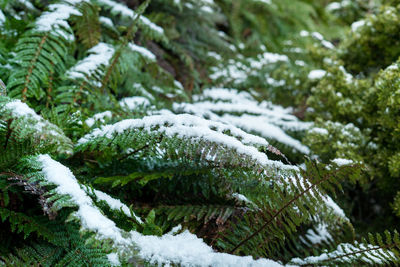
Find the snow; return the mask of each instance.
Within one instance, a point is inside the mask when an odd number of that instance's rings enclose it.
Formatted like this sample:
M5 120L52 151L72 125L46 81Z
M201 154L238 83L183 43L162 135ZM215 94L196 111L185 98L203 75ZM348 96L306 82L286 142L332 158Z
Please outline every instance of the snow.
M114 222L109 219L102 214L97 207L95 207L91 199L80 186L78 182L70 170L66 167L58 162L51 159L49 155L39 155L37 158L38 162L42 164L42 172L46 181L47 181L56 185L55 191L59 194L70 196L73 202L78 206L78 210L75 215L79 218L84 228L89 229L97 233L100 237L105 239L109 238L117 242L123 243L124 239L120 231L116 230L117 228Z
M259 61L250 61L251 66L254 68L259 68L263 65L280 62L286 62L288 61L288 57L285 55L278 54L274 53L266 52L257 57Z
M105 122L104 118L112 118L112 115L111 111L106 111L104 112L95 114L92 118L87 119L85 122L89 127L92 127L94 125L96 121L101 121L99 122L103 123Z
M107 257L112 266L120 266L121 264L119 260L118 254L116 253L111 253L107 255Z
M193 97L194 101L200 101L201 99L205 99L220 100L229 101L237 103L239 103L243 100L252 100L253 98L248 92L244 91L238 91L234 89L220 88L207 88L209 89L204 89L202 94L200 95L194 95Z
M251 201L245 196L241 194L237 193L233 193L232 196L233 197L238 200L241 201L245 202L246 203L253 204L253 205L255 204Z
M318 70L313 70L308 74L308 78L311 80L316 80L321 79L324 75L325 77L326 72L325 70L317 69Z
M229 60L227 65L220 64L219 66L215 66L211 68L213 73L209 76L211 80L216 80L221 78L225 78L229 77L229 81L232 81L238 83L244 82L250 75L257 75L258 71L269 64L273 64L279 62L289 62L288 56L274 53L266 52L261 54L260 54L255 58L247 58L245 61L246 65L242 62L233 60L233 59Z
M308 229L306 236L310 242L314 245L316 244L320 244L324 242L332 241L333 239L331 235L328 231L328 225L325 223L319 223L316 227L315 229Z
M333 11L337 10L341 8L341 4L337 2L333 2L329 4L326 7L327 10L329 11Z
M282 143L304 154L309 154L309 149L297 140L286 134L284 130L297 131L307 130L311 125L310 123L300 122L296 117L291 114L292 109L286 109L268 102L263 102L259 103L255 101L251 94L247 92L224 88L210 88L204 90L202 94L193 96L195 103L173 103L173 110L177 113L187 113L212 120L233 125L241 129L261 136L268 139L272 139ZM203 100L213 100L211 101L201 101ZM225 115L217 115L221 113Z
M328 130L324 128L315 127L309 130L311 131L308 132L313 133L314 133L322 135L327 135L329 134Z
M73 40L73 35L70 35L65 32L67 30L71 30L67 20L71 15L82 15L76 8L70 5L66 4L53 4L49 6L49 11L44 12L35 22L36 30L43 32L48 32L54 29L57 34L69 41ZM72 4L76 4L82 1L68 1Z
M343 210L336 204L330 196L326 195L322 197L325 203L328 207L330 207L333 212L334 213L338 216L346 220L348 220L348 219L345 214Z
M217 53L213 51L209 51L207 54L207 56L211 57L218 61L221 61L222 59L222 57Z
M335 158L337 159L332 160L332 162L339 166L342 166L354 164L354 162L352 160L340 158Z
M113 198L107 194L103 192L98 190L94 190L94 193L98 200L105 201L110 208L114 210L122 210L127 217L132 217L138 222L141 224L143 223L143 222L140 217L136 216L135 214L131 214L131 212L129 208L118 199Z
M269 160L265 153L259 152L257 148L251 145L260 145L267 146L268 142L263 138L249 134L231 125L216 122L203 119L199 117L187 114L173 115L175 114L158 115L148 116L141 119L130 119L121 121L113 125L106 125L96 129L79 140L78 145L85 144L98 137L113 138L114 134L120 134L127 130L139 129L151 132L155 130L154 127L158 127L157 131L171 137L189 138L195 140L205 140L217 143L223 146L236 150L237 153L245 155L249 157L259 164L264 167L280 168L280 170L299 170L294 166L286 165L279 161ZM229 131L231 136L223 133Z
M335 47L331 42L324 40L322 40L321 43L323 46L329 49L334 49Z
M343 66L340 66L339 68L345 76L345 78L346 82L350 84L351 83L353 82L353 77L350 73L349 74Z
M311 34L307 31L306 30L302 30L301 32L300 30L300 36L302 37L306 37L310 35Z
M72 147L71 140L64 135L61 129L60 129L55 125L45 120L40 116L36 114L34 110L30 108L27 104L15 99L10 102L0 105L0 113L5 113L8 117L10 114L13 120L21 119L26 121L26 124L22 124L18 126L13 130L19 131L20 128L23 128L23 131L19 133L19 137L23 139L24 137L34 138L38 141L43 142L48 142L54 144L56 148L59 153L63 154L72 155Z
M24 6L25 7L31 10L35 10L35 8L31 2L27 0L13 0L17 2L18 2Z
M139 107L146 107L150 106L150 102L147 98L140 96L136 96L132 97L127 97L120 100L119 103L122 107L125 107L130 110L134 110Z
M224 253L219 253L215 252L200 239L186 230L182 233L177 235L167 234L160 237L156 236L144 236L136 232L132 232L132 238L140 248L139 256L154 264L171 263L169 262L179 263L183 266L202 266L207 267L211 266L216 267L234 266L263 267L277 267L282 265L271 260L265 259L261 259L255 260L250 256L241 257Z
M110 27L113 27L114 25L111 19L107 17L101 16L100 15L99 20L100 22Z
M272 4L271 0L257 0L255 1L261 2L267 4Z
M21 102L21 101L16 99L11 102L7 103L4 107L4 109L9 110L11 111L12 115L17 117L22 116L30 116L36 119L37 120L41 120L41 117L34 112L26 103Z
M304 154L309 154L310 152L309 148L301 144L301 142L295 139L288 135L279 127L269 123L267 119L263 117L248 115L243 115L239 117L230 115L225 115L221 117L223 120L232 124L240 128L250 132L255 132L268 139L272 139L291 147Z
M311 35L312 37L320 41L324 40L324 39L323 35L318 32L312 32Z
M73 79L77 79L79 78L84 79L88 76L90 76L96 72L100 66L107 66L114 53L114 49L111 45L101 42L87 51L91 54L80 61L73 67L66 72L68 76Z
M321 44L325 47L329 49L333 49L335 48L333 44L330 42L325 40L323 36L323 35L318 32L314 32L310 33L310 32L303 30L300 32L300 36L302 37L306 37L310 36L321 42ZM296 48L294 49L298 49L300 48Z
M111 12L119 14L124 17L127 17L131 19L135 19L137 15L136 12L135 12L124 5L110 0L98 0L99 4L106 6L111 9ZM159 34L164 34L164 30L159 26L150 21L150 20L143 15L142 14L139 18L139 23L146 26L150 29L158 33Z
M144 57L152 61L156 61L156 56L154 54L144 47L136 45L132 43L129 43L128 45L131 50L140 54Z
M368 263L371 265L381 265L388 262L386 260L382 260L382 256L379 254L389 254L389 257L396 257L393 253L387 250L380 249L378 246L359 244L356 241L355 245L347 243L339 244L335 251L322 253L321 255L317 256L310 256L304 259L296 258L291 260L291 263L302 265L306 265L319 264L330 259L338 257L343 257L339 261L343 263L350 263L354 260L357 260L362 255L361 259L366 263ZM358 251L364 251L364 254L356 253ZM365 255L366 253L368 256L367 258Z
M286 83L286 81L284 80L276 80L272 78L267 75L266 76L266 80L267 84L268 84L274 87L284 86Z
M199 9L206 13L213 13L213 9L209 6L203 6Z
M184 88L181 82L180 82L176 80L174 80L174 85L178 88L182 90L184 90Z
M365 20L361 20L357 21L353 23L352 22L351 28L353 32L355 32L361 27L365 25Z
M2 26L6 20L6 18L3 12L0 10L0 26Z
M251 267L262 266L283 266L278 263L267 259L261 259L255 260L250 256L243 257L222 253L215 252L201 239L187 231L177 235L173 235L173 232L160 236L145 236L135 231L125 232L117 227L114 222L104 216L81 187L72 173L68 168L57 162L51 159L49 155L39 155L37 158L38 162L42 164L42 172L46 181L56 185L55 191L60 194L70 196L78 208L76 215L80 220L83 227L97 233L98 238L105 239L110 239L114 241L114 247L123 252L127 252L127 248L134 246L139 248L139 256L153 264L170 264L174 263L183 266L247 266ZM118 265L119 259L117 253L110 253L107 256L111 264ZM119 206L119 203L115 202L107 197L103 197L113 205Z
M270 123L279 127L285 130L300 131L308 129L313 124L306 122L301 122L296 117L291 114L292 109L279 106L266 101L259 103L247 92L241 92L233 89L219 88L212 88L210 89L205 89L202 95L195 95L193 98L196 102L192 104L188 103L176 103L172 106L175 112L182 112L194 114L198 116L207 117L213 120L222 121L224 119L216 114L223 113L227 113L240 114L245 113L251 115L258 115ZM203 99L210 99L216 102L207 101L199 102Z

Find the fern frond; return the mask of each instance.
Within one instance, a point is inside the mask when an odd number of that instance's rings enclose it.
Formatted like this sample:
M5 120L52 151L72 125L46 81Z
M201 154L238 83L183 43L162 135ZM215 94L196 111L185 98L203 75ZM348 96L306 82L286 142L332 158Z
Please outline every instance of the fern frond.
M69 43L74 39L72 30L66 21L71 15L80 15L79 11L69 4L54 4L49 6L50 11L44 12L32 27L32 29L26 32L23 37L19 39L18 43L15 49L17 61L15 65L16 70L10 75L7 85L10 97L17 97L25 101L29 98L33 98L37 101L42 100L46 95L42 88L42 84L46 84L50 76L54 73L61 74L64 70Z
M79 7L79 11L81 12L82 16L73 17L74 29L78 38L78 41L82 43L86 49L90 49L96 45L100 42L101 34L101 30L99 16L99 7L91 3L87 2L83 2Z
M24 103L17 100L12 100L6 97L0 97L0 109L1 113L0 120L0 137L2 149L13 151L13 153L3 153L0 157L0 166L5 167L17 162L16 160L23 155L27 155L39 152L46 152L48 153L56 151L61 154L70 155L72 146L71 140L65 136L61 129L45 120L38 115Z
M388 231L386 231L383 238L379 233L374 235L369 233L368 239L363 238L362 242L356 242L352 244L344 243L346 244L339 244L335 251L328 251L318 256L311 256L304 259L292 259L291 263L300 265L301 266L307 266L316 264L333 265L341 265L345 266L350 264L386 265L398 265L399 261L399 254L400 242L399 235L396 231L392 234Z

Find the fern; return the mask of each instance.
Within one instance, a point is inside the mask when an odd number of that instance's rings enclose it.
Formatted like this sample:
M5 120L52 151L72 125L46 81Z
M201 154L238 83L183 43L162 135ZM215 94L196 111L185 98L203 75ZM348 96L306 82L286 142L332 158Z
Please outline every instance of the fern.
M0 75L7 85L0 85L0 266L35 266L249 266L381 264L398 264L398 234L372 235L362 241L352 224L353 215L336 204L336 191L343 193L356 182L365 180L363 160L370 150L363 150L371 141L384 140L395 148L397 138L371 134L381 125L394 130L396 120L383 119L378 122L373 119L383 116L384 99L390 99L394 67L378 75L388 83L378 82L379 91L368 91L375 83L351 76L337 59L349 52L345 43L343 55L336 52L336 38L342 38L342 28L326 30L325 26L342 20L321 1L285 0L258 1L202 0L133 1L89 0L41 1L19 0L0 3ZM360 115L359 105L345 110L331 111L337 107L350 107L349 98L361 105L379 95L380 99L372 109L383 111L369 118ZM396 175L398 155L392 154L388 163L391 175ZM322 114L323 120L307 121ZM395 105L386 113L394 115ZM378 26L379 18L370 17Z

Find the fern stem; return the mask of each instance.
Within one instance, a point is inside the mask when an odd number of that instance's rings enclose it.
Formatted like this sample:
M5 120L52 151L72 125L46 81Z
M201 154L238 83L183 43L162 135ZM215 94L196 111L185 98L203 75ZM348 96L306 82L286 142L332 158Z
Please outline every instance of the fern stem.
M149 147L150 145L151 144L147 144L143 146L143 147L135 149L135 150L122 156L119 159L118 157L118 161L124 160L125 159L134 154L140 151ZM158 144L162 142L163 138L163 136L160 136L155 144Z
M340 255L335 257L325 259L320 262L332 262L339 259L352 256L363 253L368 252L375 251L381 249L389 249L396 245L394 244L388 244L390 245L380 246L372 248L363 249L361 250L349 253ZM315 264L302 264L299 266L315 266Z
M134 36L137 28L135 27L138 22L142 12L144 12L145 7L146 8L150 1L148 0L141 5L142 7L143 5L143 11L138 13L136 17L130 26L126 34L123 39L123 41L119 48L115 53L113 57L112 62L108 68L106 73L101 83L102 84L100 90L101 91L103 91L110 78L112 70L113 70L119 59L121 55L122 51L122 50L128 43L132 35L133 38Z
M248 236L232 249L230 252L232 254L240 247L246 243L257 235L263 230L274 220L284 211L297 200L303 196L313 188L328 180L331 176L332 175L327 175L327 176L317 182L313 184L312 184L299 194L295 196L288 202L282 207L264 224L252 234Z
M23 90L22 91L22 97L23 101L26 101L27 98L26 95L30 81L33 70L35 66L36 61L37 61L40 54L42 50L43 46L46 41L48 37L48 34L47 34L43 36L42 40L41 40L37 49L34 57L31 61L31 65L26 76Z
M52 99L51 95L53 90L53 83L54 73L53 69L54 63L53 61L49 62L51 63L52 69L50 70L49 81L49 85L47 89L47 95L46 108L48 108L50 103Z

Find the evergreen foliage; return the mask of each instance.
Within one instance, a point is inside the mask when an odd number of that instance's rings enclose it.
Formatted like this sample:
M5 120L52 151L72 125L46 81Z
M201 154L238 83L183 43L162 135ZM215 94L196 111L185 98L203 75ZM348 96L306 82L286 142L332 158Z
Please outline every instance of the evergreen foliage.
M400 188L392 183L400 174L400 153L397 148L398 119L397 104L398 62L398 14L394 1L385 3L356 1L349 6L342 2L291 0L180 0L126 1L106 0L4 1L0 2L0 76L6 85L0 85L0 266L256 266L311 265L400 264L400 235L394 230L361 238L350 220L355 217L346 204L346 214L334 201L337 193L346 194L347 190L361 184L367 192L373 186L365 177L375 177L382 191L371 196L388 195L378 203L385 205L381 214L391 214L388 202L393 201L394 212L399 213ZM365 23L356 22L338 47L326 39L335 40L354 21L368 14ZM383 51L379 58L373 52L377 47ZM338 26L326 31L334 21ZM327 33L325 38L317 30Z

